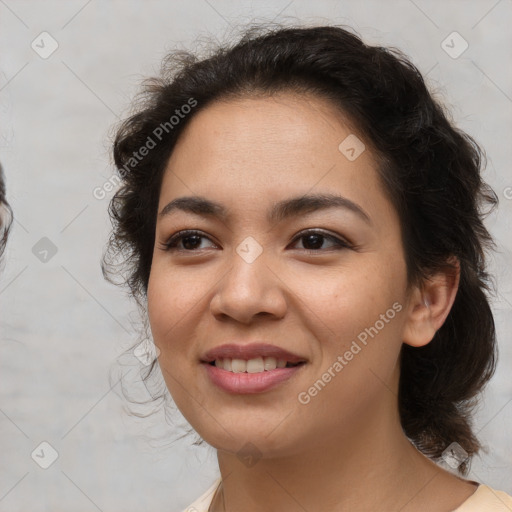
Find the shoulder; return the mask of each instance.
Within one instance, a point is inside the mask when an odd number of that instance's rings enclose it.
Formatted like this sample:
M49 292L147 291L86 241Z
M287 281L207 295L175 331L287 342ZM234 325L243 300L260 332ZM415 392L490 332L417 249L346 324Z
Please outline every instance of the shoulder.
M512 496L502 491L497 490L485 485L480 484L473 495L472 495L460 506L453 512L480 512L484 510L487 512L512 512Z
M219 477L210 488L205 491L201 496L185 509L183 512L207 512L212 502L215 492L220 484L221 478Z
M487 512L512 512L512 497L503 491L497 490L485 485L480 484L474 494L469 497L466 501L453 512L482 512L483 509ZM210 488L206 490L203 494L182 512L208 512L215 493L222 479L219 477Z

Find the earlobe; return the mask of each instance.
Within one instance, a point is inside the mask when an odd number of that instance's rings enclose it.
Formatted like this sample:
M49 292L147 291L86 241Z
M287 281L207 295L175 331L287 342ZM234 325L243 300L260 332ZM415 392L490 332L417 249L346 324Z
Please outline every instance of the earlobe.
M415 286L411 293L407 311L407 317L403 335L403 342L409 345L417 347L424 346L430 342L439 328L443 325L454 303L460 279L460 265L457 258L453 257L448 261L449 265L446 269L438 271L430 277L422 282L421 286Z

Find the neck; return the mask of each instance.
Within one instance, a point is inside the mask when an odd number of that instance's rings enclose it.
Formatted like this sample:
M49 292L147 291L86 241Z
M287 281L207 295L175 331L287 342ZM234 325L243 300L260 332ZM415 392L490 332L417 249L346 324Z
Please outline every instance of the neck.
M432 489L446 489L449 496L454 483L458 485L461 480L443 470L419 452L409 441L404 434L400 424L395 396L387 390L388 397L371 410L351 431L329 437L316 435L314 440L293 454L280 457L263 457L250 467L245 466L234 453L219 450L217 455L223 483L210 508L211 512L230 512L242 510L246 512L277 511L331 510L357 512L372 510L432 510ZM453 500L454 508L475 490L467 485Z

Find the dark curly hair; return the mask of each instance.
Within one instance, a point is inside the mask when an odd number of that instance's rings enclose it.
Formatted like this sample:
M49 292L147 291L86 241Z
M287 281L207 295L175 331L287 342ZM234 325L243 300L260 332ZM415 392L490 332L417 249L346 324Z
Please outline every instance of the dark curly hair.
M214 101L253 95L271 95L280 91L311 93L326 99L351 121L376 158L383 185L399 214L409 283L420 284L438 270L453 268L453 256L460 263L460 280L455 302L446 320L429 344L419 349L403 344L398 401L402 427L408 438L427 456L437 460L452 442L457 441L469 455L468 460L459 466L460 473L468 473L468 463L481 446L472 429L471 416L478 394L494 372L497 355L494 321L488 299L495 286L486 271L485 252L494 247L493 239L483 223L484 216L497 205L497 196L481 177L484 153L470 136L455 127L441 104L429 93L421 73L399 50L366 44L349 30L338 26L298 27L250 27L235 43L216 47L203 57L181 50L171 53L164 62L161 77L146 80L136 112L118 127L113 147L113 158L121 179L121 186L112 199L108 210L114 227L102 264L107 279L122 275L132 294L143 307L151 268L160 185L165 167L179 137L194 115ZM158 145L140 159L133 156L158 134ZM172 115L186 113L176 125L170 122ZM155 360L149 372L157 366Z
M6 198L6 188L3 170L0 163L0 256L2 255L5 249L10 229L12 225L12 211Z

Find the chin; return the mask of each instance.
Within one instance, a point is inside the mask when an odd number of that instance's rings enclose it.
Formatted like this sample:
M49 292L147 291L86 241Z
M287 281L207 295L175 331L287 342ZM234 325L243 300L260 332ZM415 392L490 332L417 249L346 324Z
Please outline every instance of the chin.
M226 452L243 458L245 453L261 458L274 458L290 456L296 453L299 446L304 447L303 443L291 433L289 428L284 428L278 424L283 421L282 415L280 419L262 423L259 419L249 418L245 421L239 420L235 423L226 423L222 417L218 417L219 424L212 425L212 419L203 427L197 424L191 423L196 431L206 443L221 452Z

